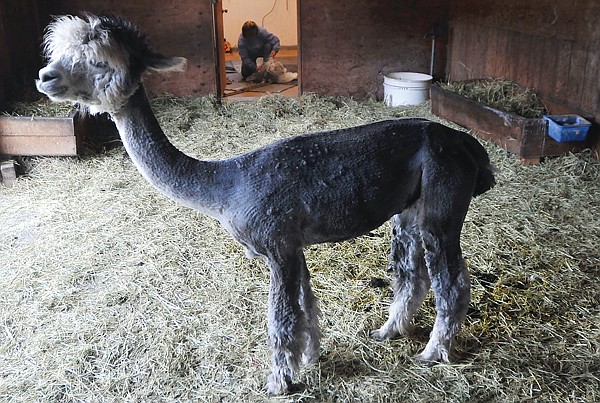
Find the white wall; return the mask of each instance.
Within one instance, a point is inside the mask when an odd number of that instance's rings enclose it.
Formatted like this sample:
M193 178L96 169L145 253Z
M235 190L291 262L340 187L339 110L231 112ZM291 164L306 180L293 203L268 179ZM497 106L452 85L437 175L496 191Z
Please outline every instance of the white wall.
M237 41L240 34L243 23L249 20L255 21L259 26L263 26L271 32L279 37L282 46L297 46L298 41L297 36L297 0L222 0L223 9L228 9L228 12L223 14L224 28L225 39L229 41L233 47L237 47Z

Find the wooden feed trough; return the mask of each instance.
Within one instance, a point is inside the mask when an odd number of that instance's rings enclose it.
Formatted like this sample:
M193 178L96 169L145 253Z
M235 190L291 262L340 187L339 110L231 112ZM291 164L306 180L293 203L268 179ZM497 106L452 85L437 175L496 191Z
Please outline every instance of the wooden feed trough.
M0 176L5 185L10 186L15 177L14 164L10 157L14 156L76 156L82 152L84 140L87 137L102 135L116 131L113 124L104 117L83 116L74 111L65 117L22 117L0 116L0 158L1 167Z
M505 112L434 85L431 89L431 103L432 113L438 116L454 122L473 131L477 136L492 142L517 156L523 165L535 164L539 163L541 158L549 156L557 156L590 148L590 136L584 142L557 142L547 134L547 123L542 119L525 118L512 113Z
M83 139L81 127L82 120L76 112L72 112L68 117L22 117L0 116L0 154L24 156L75 156L80 151Z
M0 161L0 178L4 186L11 187L16 177L14 163L10 158L14 156L72 156L77 155L81 148L82 142L81 120L75 110L67 117L22 117L0 116L0 156L5 155Z

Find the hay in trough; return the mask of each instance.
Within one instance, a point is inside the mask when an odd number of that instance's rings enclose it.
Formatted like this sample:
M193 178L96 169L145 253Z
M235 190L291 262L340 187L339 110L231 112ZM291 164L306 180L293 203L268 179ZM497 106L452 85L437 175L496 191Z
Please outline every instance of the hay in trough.
M53 402L140 401L260 402L269 400L262 391L271 361L266 341L267 268L258 260L246 260L242 250L214 220L167 200L144 181L121 148L113 148L100 155L77 158L39 158L32 160L29 176L19 178L11 189L0 188L0 386L0 400ZM428 299L416 318L416 336L385 343L369 339L368 332L384 323L391 294L389 275L385 271L389 239L388 224L368 235L347 242L309 247L306 254L315 292L321 302L323 340L319 363L302 371L298 380L306 385L306 391L272 401L451 402L504 402L508 401L581 402L600 401L600 260L597 248L600 237L600 164L586 153L549 159L542 165L522 167L516 158L490 143L484 143L499 170L497 187L473 201L463 232L463 249L470 270L473 294L469 315L457 339L458 359L455 364L425 367L411 358L424 347L434 314L432 298ZM224 158L289 135L355 125L392 117L417 116L432 118L427 105L414 108L388 108L377 102L308 95L297 100L273 96L250 103L218 103L215 98L161 98L153 101L159 120L173 142L189 154L204 158Z
M527 118L541 118L547 111L545 106L540 96L530 88L523 87L516 83L507 80L494 78L488 78L486 79L472 80L455 82L441 83L440 86L445 89L479 102L483 103L495 108Z
M19 101L8 105L7 110L2 112L3 115L8 116L27 116L38 117L42 116L57 117L66 117L73 113L74 109L73 106L67 103L56 103L52 102L45 97L34 102L27 102Z

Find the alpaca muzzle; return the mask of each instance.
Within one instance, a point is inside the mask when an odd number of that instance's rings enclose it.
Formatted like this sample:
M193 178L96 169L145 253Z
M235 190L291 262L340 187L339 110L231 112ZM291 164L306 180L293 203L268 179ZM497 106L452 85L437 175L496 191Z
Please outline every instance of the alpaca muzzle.
M67 88L64 84L63 80L63 76L61 72L55 68L49 65L43 68L39 72L39 78L36 82L36 86L39 91L50 97L58 96L65 92Z

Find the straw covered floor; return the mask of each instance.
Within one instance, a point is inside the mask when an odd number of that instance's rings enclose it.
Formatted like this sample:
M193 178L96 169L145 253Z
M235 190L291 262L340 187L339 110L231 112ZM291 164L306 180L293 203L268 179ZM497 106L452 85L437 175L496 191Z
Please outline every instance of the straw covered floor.
M600 401L600 255L600 164L587 153L550 159L537 166L521 166L517 158L486 142L492 161L499 169L496 187L473 201L462 232L463 250L471 273L472 301L467 319L457 338L458 361L451 365L423 366L411 358L424 347L433 323L434 305L430 295L415 319L418 330L413 337L384 342L369 339L368 332L384 323L391 296L391 276L385 271L389 244L389 223L363 237L342 243L313 246L306 251L313 286L321 305L322 348L319 363L302 370L298 380L307 386L299 394L269 399L262 390L271 362L266 340L268 270L262 261L245 259L242 249L214 220L167 200L143 180L121 147L107 147L104 152L76 158L37 158L28 160L29 175L18 178L13 188L0 190L0 400L22 402L204 401L209 402L315 401L400 402L585 402ZM366 123L387 118L415 116L433 118L428 106L388 108L377 102L308 95L297 99L271 96L252 102L219 104L215 98L158 98L152 103L169 139L186 153L202 159L226 158L287 136Z

